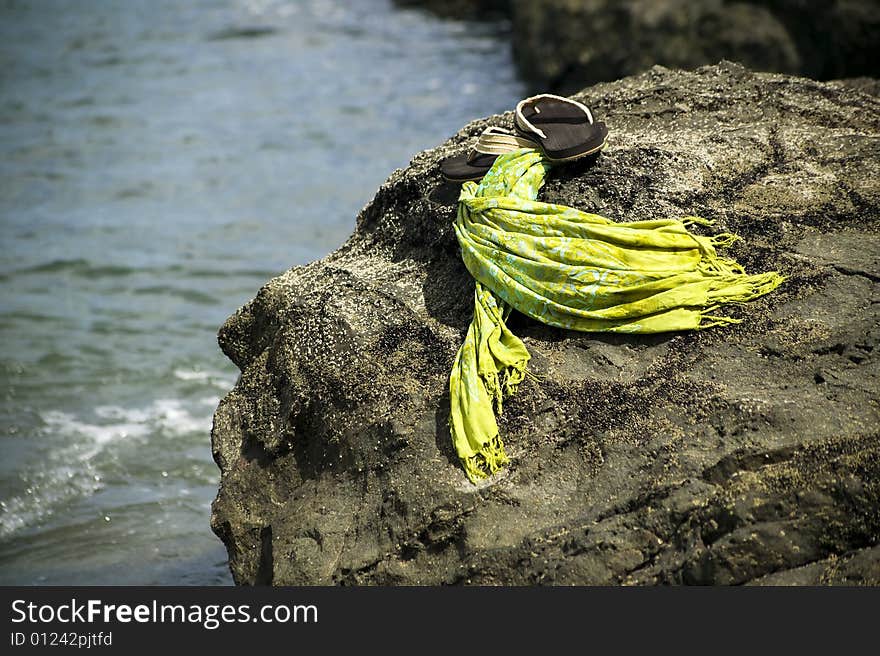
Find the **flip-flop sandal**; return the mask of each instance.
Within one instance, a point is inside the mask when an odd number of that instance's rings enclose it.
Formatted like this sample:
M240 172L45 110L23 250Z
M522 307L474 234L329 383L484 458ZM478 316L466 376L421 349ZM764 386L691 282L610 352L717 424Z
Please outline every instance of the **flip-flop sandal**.
M511 152L524 148L538 149L538 144L532 140L499 127L490 126L483 131L471 149L466 153L448 157L440 162L441 173L445 179L454 182L461 182L481 179L494 163L499 155Z
M554 161L568 161L598 152L605 146L608 130L604 122L595 122L589 108L579 102L563 97L550 94L541 94L519 101L515 111L515 123L517 132L520 136L537 142L547 159Z

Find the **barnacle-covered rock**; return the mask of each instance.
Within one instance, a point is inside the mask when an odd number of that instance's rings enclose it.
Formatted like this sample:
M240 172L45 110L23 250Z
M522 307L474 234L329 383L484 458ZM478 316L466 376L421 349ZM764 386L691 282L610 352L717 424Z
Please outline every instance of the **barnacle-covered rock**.
M490 124L511 125L509 113L470 123L442 146L416 155L408 169L395 171L360 215L352 238L336 252L271 280L221 327L219 343L242 373L215 413L212 445L222 476L211 524L228 548L232 573L239 584L431 584L880 583L880 286L880 104L867 80L850 85L753 72L726 62L692 72L659 69L577 93L610 128L609 145L597 162L576 162L553 170L540 197L624 221L696 214L717 220L716 229L742 235L730 253L750 271L778 270L789 278L779 291L731 312L742 324L694 333L640 336L577 333L553 329L514 313L510 325L532 354L530 377L506 405L500 426L511 461L501 474L474 487L458 464L447 429L449 368L471 318L474 284L461 262L451 226L458 189L443 183L437 164Z

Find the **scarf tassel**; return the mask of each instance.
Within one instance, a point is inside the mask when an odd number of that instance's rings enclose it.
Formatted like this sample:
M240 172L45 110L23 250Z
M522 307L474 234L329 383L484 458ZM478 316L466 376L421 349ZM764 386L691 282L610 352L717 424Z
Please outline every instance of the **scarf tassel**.
M468 458L461 458L461 462L466 474L471 482L475 484L480 480L489 477L502 468L508 461L500 435L497 434L484 445L480 452Z

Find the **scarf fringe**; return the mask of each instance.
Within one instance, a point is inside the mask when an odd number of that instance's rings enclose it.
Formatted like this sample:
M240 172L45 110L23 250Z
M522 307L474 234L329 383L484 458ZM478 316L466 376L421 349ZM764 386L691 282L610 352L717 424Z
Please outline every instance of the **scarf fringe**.
M709 238L714 248L722 248L731 246L735 242L742 240L740 236L733 233L720 233Z
M719 315L712 315L700 312L700 322L696 329L699 330L717 326L739 324L742 320Z
M496 435L485 444L484 444L480 452L468 458L460 458L462 465L470 481L475 484L480 480L487 478L502 468L508 461L500 435Z
M715 224L715 220L705 218L696 216L687 216L680 219L681 223L685 226L697 225L706 226L711 226Z
M733 233L725 232L707 238L712 246L716 248L727 247L742 239L740 236ZM682 225L687 228L696 225L708 227L714 226L717 221L696 216L689 216L679 219Z
M500 415L502 411L503 401L516 394L519 386L527 375L527 366L528 360L522 360L506 367L499 372L491 372L480 376L492 403L496 415Z
M525 378L527 364L528 360L522 360L504 369L502 377L502 388L504 399L508 398L516 394L519 386Z
M497 372L491 372L480 377L492 402L496 416L501 416L503 400L507 399L516 394L519 386L528 374L527 367L528 360L521 360ZM500 435L496 435L484 444L475 456L460 459L469 479L473 483L490 476L500 469L508 461Z
M715 305L734 304L743 304L771 292L784 282L785 277L776 272L767 272L762 274L726 276L719 279L719 286L715 289L708 291L707 299Z
M707 293L707 298L713 304L700 312L700 320L698 330L720 325L741 324L741 320L721 315L710 314L720 306L730 304L743 305L759 297L770 293L782 284L786 277L776 272L767 272L762 274L748 275L727 275L719 278L720 287Z

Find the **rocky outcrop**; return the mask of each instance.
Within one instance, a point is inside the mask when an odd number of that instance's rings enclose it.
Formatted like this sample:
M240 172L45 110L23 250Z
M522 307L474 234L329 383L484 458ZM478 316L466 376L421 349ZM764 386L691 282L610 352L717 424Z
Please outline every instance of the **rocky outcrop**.
M692 68L726 58L760 70L794 73L801 71L802 64L796 44L783 23L767 6L716 1L694 3L688 0L641 0L623 3L612 0L573 1L567 0L514 1L514 24L513 53L519 68L536 87L572 92L585 84L614 79L644 71L655 63L676 68Z
M506 18L509 14L511 9L511 0L393 0L394 4L402 8L420 8L427 9L439 17L482 21L493 21Z
M396 0L409 5L417 4L447 16L495 18L504 15L512 21L511 39L515 60L521 72L536 91L572 92L584 86L642 72L654 64L689 69L724 59L737 61L753 69L802 75L821 80L877 75L880 71L880 0L706 0L698 3L687 0L486 0L463 3L450 3L431 0Z
M212 447L222 475L211 524L227 546L232 573L239 584L654 584L659 583L754 584L880 583L880 184L880 104L867 81L828 84L774 74L759 74L725 63L688 73L660 68L578 94L610 128L609 146L596 163L574 163L551 172L541 197L625 221L694 214L717 219L717 228L744 236L731 253L751 271L780 270L789 280L773 294L730 312L744 320L737 326L690 333L647 336L588 334L552 329L514 313L510 327L526 342L538 380L528 379L506 405L500 426L512 461L500 475L474 487L457 464L446 425L448 372L472 315L473 289L451 229L458 189L442 184L437 163L489 124L511 125L509 113L470 123L442 146L416 155L407 169L395 171L358 217L356 231L338 252L272 279L222 326L218 342L242 374L215 412Z

